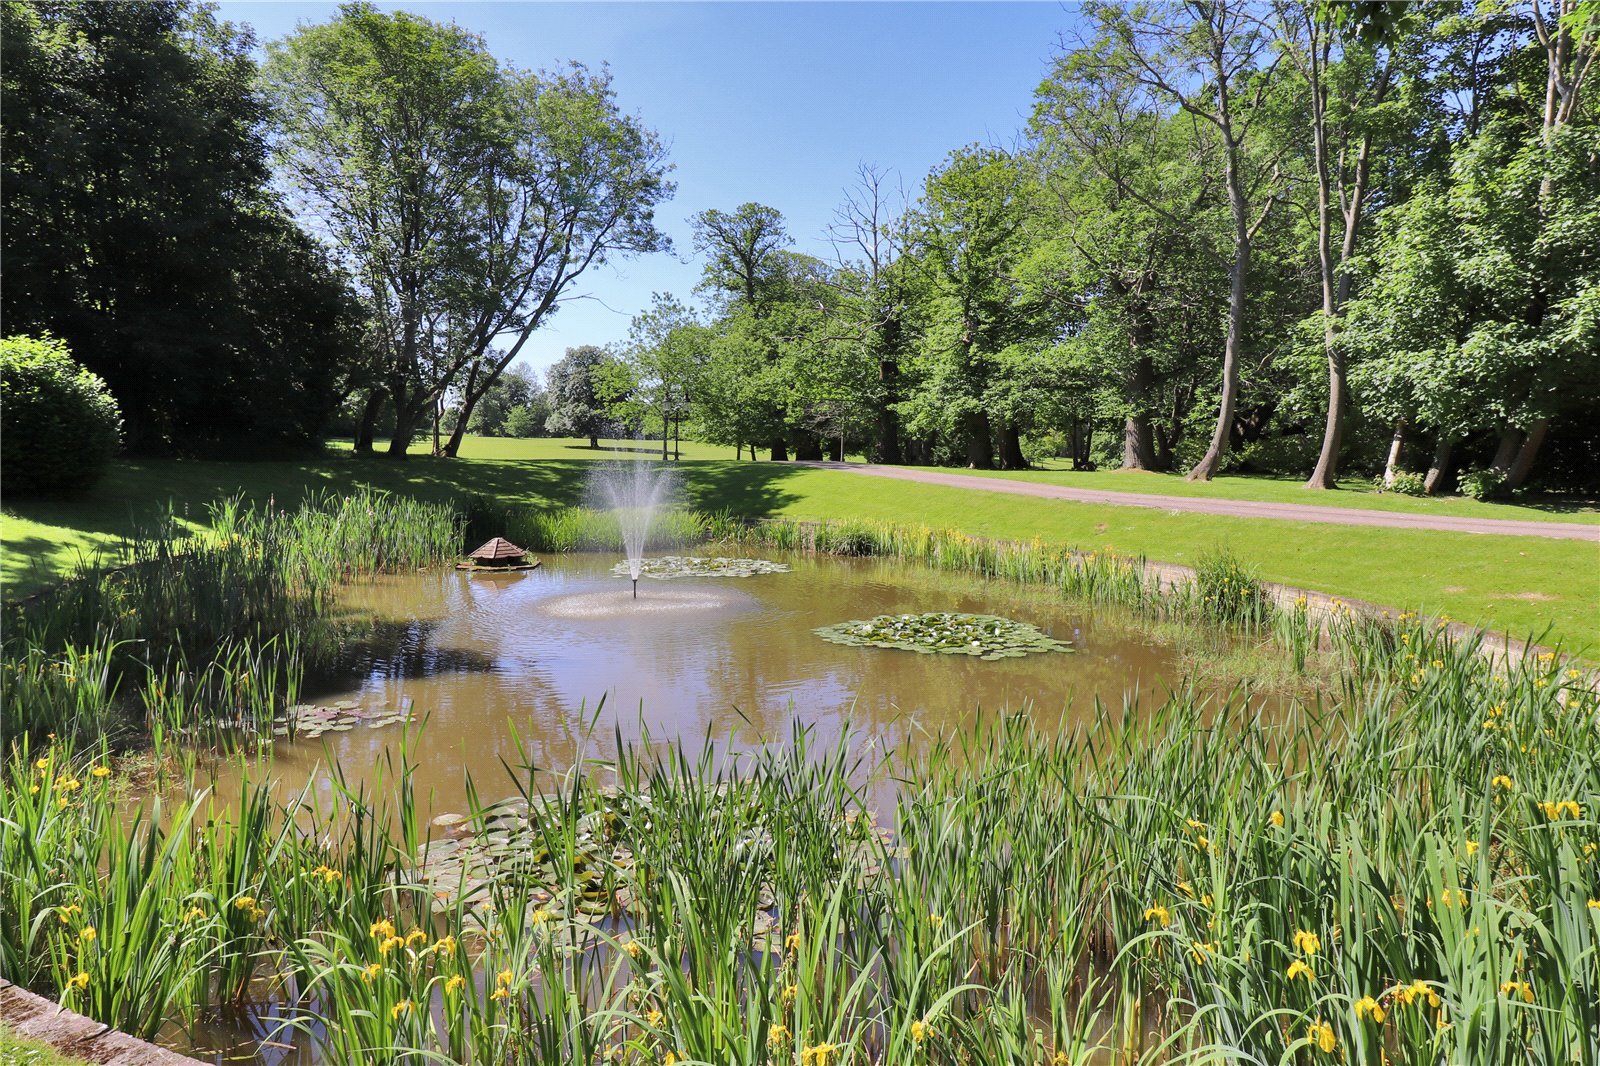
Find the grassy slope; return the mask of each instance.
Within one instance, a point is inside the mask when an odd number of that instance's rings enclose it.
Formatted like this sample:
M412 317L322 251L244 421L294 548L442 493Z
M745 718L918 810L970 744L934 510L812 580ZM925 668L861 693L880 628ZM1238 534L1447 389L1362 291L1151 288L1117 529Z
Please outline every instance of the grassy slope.
M694 506L752 516L861 517L963 529L975 534L1113 548L1165 561L1186 562L1219 544L1254 562L1268 579L1399 607L1444 611L1456 619L1484 622L1522 636L1550 627L1574 646L1600 646L1600 551L1591 543L1238 519L1015 497L776 464L732 461L731 449L687 445L680 468L687 500ZM206 503L235 492L289 504L318 491L340 492L365 483L437 500L468 492L532 502L581 503L588 464L613 453L570 441L469 440L465 462L418 456L404 463L334 454L310 462L120 462L94 492L77 500L20 502L0 520L4 595L9 598L36 589L68 568L78 553L109 543L168 499L195 522L204 522ZM1300 500L1312 495L1279 483L1235 478L1212 487L1220 495L1290 491ZM1535 518L1551 515L1521 507L1455 501L1473 514ZM1358 501L1393 500L1425 510L1434 502L1364 495ZM1097 479L1119 477L1108 472L1070 476ZM1163 478L1160 489L1183 482ZM1142 481L1151 475L1120 475Z

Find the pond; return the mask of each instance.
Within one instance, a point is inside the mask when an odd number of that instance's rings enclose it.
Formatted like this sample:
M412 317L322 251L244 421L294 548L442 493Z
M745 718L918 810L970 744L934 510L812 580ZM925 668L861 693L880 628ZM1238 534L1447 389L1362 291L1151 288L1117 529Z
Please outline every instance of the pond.
M797 720L826 748L848 730L852 743L898 747L932 733L958 731L977 714L1023 709L1049 728L1094 714L1094 700L1158 699L1180 672L1172 653L1113 612L1066 603L1055 593L879 560L770 555L792 568L784 573L642 581L635 601L626 578L613 575L614 555L548 556L538 570L500 575L439 571L378 578L347 588L342 603L351 636L335 670L307 684L305 703L337 712L327 732L279 739L269 771L280 789L299 789L336 762L351 783L369 779L398 747L403 727L392 720L408 710L414 727L424 722L411 783L422 805L436 811L462 810L468 773L487 797L506 779L503 762L561 770L583 757L607 758L621 742L727 742L736 751L784 741ZM813 631L848 620L921 612L968 612L1023 621L1072 646L1071 653L1048 652L990 661L969 655L931 655L831 643ZM230 795L232 771L222 774L220 794Z

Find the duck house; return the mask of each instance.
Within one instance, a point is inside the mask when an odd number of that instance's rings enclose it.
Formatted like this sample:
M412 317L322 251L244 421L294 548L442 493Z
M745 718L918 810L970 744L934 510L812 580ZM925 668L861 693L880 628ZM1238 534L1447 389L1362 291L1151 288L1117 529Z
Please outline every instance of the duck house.
M461 568L474 569L524 570L536 567L539 563L528 561L527 552L513 543L501 537L494 537L469 554L467 562L461 564Z

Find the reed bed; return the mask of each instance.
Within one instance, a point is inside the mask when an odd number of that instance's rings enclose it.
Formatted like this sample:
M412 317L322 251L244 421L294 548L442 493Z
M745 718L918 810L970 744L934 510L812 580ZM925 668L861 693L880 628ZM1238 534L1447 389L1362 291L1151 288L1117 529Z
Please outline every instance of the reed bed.
M4 641L0 645L0 710L5 737L70 734L85 741L109 735L212 734L215 729L259 728L294 697L304 665L324 651L334 635L324 624L336 585L357 576L434 565L458 554L461 532L455 510L365 490L346 497L327 496L290 511L246 508L237 499L217 505L209 534L190 535L171 517L132 537L114 557L127 561L113 568L87 561L67 582L31 603L7 609Z
M1600 710L1589 680L1545 656L1497 664L1434 624L1409 618L1392 629L1344 626L1351 675L1343 699L1270 719L1234 700L1210 706L1182 691L1162 706L1102 709L1092 724L1055 736L1036 731L1025 713L988 717L969 732L893 752L817 743L804 729L742 758L676 744L621 747L618 759L551 772L522 759L504 780L471 788L512 802L472 802L469 825L484 835L518 824L534 843L490 883L488 903L470 907L425 878L431 849L408 787L409 747L373 792L334 783L336 819L303 797L279 803L249 785L220 809L205 794L164 809L148 799L129 820L101 770L103 756L63 744L12 751L0 791L0 958L5 975L132 1032L280 997L280 1039L298 1029L328 1063L438 1062L771 1064L1196 1062L1589 1064L1600 1061ZM863 789L892 780L893 804L875 821Z

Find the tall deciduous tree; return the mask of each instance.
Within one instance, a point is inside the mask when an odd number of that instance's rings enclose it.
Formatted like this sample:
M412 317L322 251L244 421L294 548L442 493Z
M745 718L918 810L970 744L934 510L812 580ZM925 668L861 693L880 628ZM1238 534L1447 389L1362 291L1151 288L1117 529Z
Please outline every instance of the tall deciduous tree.
M316 246L297 229L271 190L262 134L265 112L248 35L217 21L208 10L174 0L136 4L6 2L0 9L4 107L0 131L4 223L0 312L8 332L48 331L68 341L76 357L105 380L124 411L126 443L132 450L196 452L306 446L317 441L355 359L355 307L344 284Z
M596 74L576 65L556 74L528 74L502 68L475 34L402 12L380 13L369 4L350 4L331 23L305 27L273 49L270 70L279 107L279 155L285 174L359 281L373 321L377 387L392 401L396 413L389 454L403 457L424 413L453 388L460 392L464 414L444 451L454 455L472 409L587 269L612 257L665 248L666 240L654 225L653 208L672 191L660 142L650 130L618 109L607 72ZM357 448L370 448L371 424L358 431Z
M605 371L613 359L601 348L590 344L567 349L562 359L550 368L547 379L547 388L550 407L546 428L553 435L587 437L591 448L598 448L598 438L608 425Z
M1129 8L1098 3L1084 9L1097 22L1098 38L1084 52L1106 68L1107 77L1122 78L1167 105L1184 111L1213 129L1220 142L1218 157L1230 212L1233 251L1230 272L1229 314L1217 418L1209 447L1187 476L1192 480L1210 480L1219 471L1233 432L1247 325L1248 287L1253 244L1272 207L1280 180L1272 146L1262 143L1269 98L1275 86L1276 60L1271 53L1270 38L1243 0L1208 0L1187 5L1165 4Z

